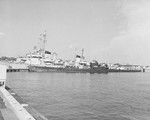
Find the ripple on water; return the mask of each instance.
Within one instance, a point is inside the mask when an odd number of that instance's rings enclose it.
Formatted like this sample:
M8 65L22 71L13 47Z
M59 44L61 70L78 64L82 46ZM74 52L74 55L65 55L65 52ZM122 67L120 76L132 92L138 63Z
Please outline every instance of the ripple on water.
M25 73L9 73L7 79L7 84L17 92L23 99L37 110L46 116L50 120L149 120L150 118L150 74L144 73L122 73L104 74L74 74L52 73Z

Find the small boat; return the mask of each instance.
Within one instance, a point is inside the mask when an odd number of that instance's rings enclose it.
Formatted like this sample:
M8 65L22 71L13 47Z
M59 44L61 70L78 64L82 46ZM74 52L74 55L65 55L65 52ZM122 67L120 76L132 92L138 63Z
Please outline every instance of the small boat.
M110 69L107 71L112 72L145 72L143 71L138 69L136 70L137 69L131 70L126 70L114 69Z
M118 64L114 64L113 67L109 67L109 72L145 72L145 69L142 67L138 65L128 65L130 64L124 65Z

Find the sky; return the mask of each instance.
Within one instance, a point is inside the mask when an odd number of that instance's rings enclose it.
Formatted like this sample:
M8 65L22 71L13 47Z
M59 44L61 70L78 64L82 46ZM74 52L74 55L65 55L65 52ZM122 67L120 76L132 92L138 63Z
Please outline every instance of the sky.
M39 35L46 30L47 36L46 49L52 52L56 52L60 58L65 59L74 59L75 54L81 54L82 47L84 50L84 55L87 60L91 60L95 59L101 62L112 63L135 64L146 65L150 65L150 1L148 0L0 0L0 56L10 56L15 57L22 56L29 52L33 50L33 46L37 45L39 40Z

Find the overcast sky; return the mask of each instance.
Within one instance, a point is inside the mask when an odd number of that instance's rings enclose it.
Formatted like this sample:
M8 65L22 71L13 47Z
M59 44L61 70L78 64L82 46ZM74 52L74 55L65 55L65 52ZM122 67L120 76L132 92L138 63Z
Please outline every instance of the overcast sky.
M101 62L105 62L116 63L116 62L125 63L146 65L150 65L150 0L0 0L0 56L13 56L15 57L23 55L33 50L33 46L37 45L39 36L39 34L44 32L46 29L47 33L47 38L46 49L52 52L58 52L59 58L66 59L74 59L75 50L76 48L76 53L81 54L81 49L84 48L85 50L84 54L87 60L96 59Z

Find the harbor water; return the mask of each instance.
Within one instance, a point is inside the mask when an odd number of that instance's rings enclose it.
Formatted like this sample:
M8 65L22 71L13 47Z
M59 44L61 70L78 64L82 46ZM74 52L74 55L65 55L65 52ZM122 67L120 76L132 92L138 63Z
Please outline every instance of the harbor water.
M119 73L97 74L81 74L77 73L73 74L69 73L38 73L18 72L13 73L8 73L7 78L7 82L6 84L19 94L22 99L31 105L31 106L44 115L50 120L150 120L150 72L140 73Z

